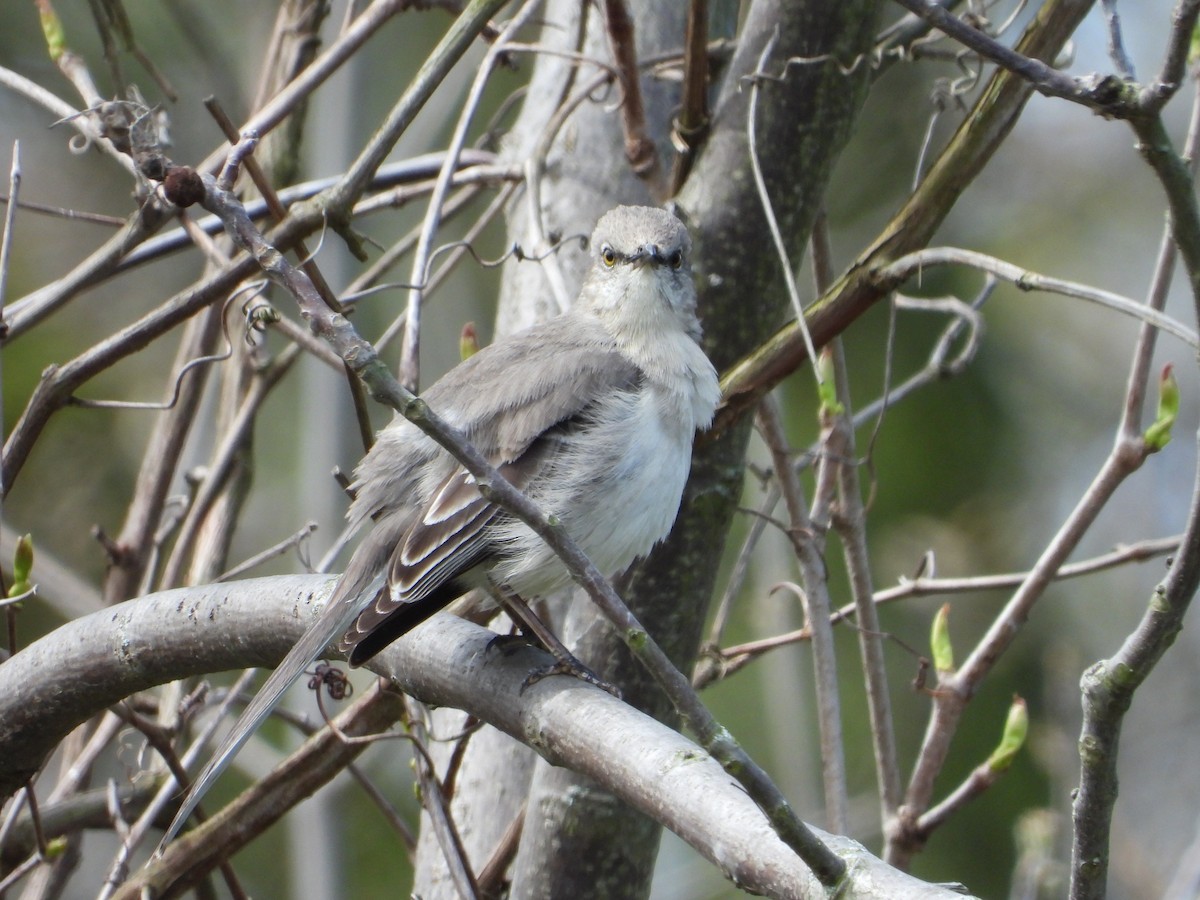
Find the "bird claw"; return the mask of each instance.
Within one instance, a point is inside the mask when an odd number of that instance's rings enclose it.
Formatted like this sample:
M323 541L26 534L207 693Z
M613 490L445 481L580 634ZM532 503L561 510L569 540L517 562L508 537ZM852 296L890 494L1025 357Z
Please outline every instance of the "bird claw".
M522 694L528 687L547 677L555 675L569 675L603 690L617 698L622 699L619 689L614 685L603 680L563 647L559 647L549 651L554 655L556 661L534 668L523 681L520 690ZM545 649L541 643L523 634L497 634L487 642L486 651L496 650L508 657L526 647Z
M504 656L509 656L521 649L532 646L539 646L521 634L498 634L489 640L485 648L486 652L498 649Z
M565 659L557 659L552 663L538 667L531 671L524 680L520 689L522 693L529 687L547 677L554 675L569 675L603 690L618 699L622 699L621 691L614 685L603 680L576 658L572 656Z

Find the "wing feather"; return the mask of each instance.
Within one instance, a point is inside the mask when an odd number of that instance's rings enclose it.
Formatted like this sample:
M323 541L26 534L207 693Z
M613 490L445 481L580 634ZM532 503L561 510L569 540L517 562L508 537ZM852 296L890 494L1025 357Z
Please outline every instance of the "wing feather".
M483 581L482 572L476 572L504 551L494 545L488 526L504 513L482 496L473 477L460 467L447 477L399 541L388 560L387 586L360 613L341 641L341 648L350 651L352 664L359 665L392 640ZM518 489L524 489L549 461L561 443L552 436L545 436L517 460L499 466L500 473Z

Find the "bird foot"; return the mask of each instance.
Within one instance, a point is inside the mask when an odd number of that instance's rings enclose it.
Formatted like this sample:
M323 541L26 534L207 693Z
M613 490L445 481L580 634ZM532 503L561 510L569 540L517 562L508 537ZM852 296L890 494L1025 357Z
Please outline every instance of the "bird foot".
M498 634L489 640L486 646L486 651L497 650L506 656L510 656L521 649L533 646L540 646L521 634Z
M554 675L569 675L605 691L618 699L623 699L620 690L614 685L602 679L588 668L574 656L568 654L565 658L558 658L552 663L538 667L531 671L522 683L521 689L522 693L530 686L547 677Z

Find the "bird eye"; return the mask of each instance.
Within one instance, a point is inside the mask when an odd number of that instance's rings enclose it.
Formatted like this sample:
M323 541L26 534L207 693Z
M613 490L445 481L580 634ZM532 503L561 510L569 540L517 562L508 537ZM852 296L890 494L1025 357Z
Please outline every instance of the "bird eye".
M668 256L667 261L670 267L677 270L682 266L683 260L683 256L681 251L677 250Z
M610 268L614 266L617 259L617 254L610 246L604 246L601 250L600 256L602 261L606 267Z

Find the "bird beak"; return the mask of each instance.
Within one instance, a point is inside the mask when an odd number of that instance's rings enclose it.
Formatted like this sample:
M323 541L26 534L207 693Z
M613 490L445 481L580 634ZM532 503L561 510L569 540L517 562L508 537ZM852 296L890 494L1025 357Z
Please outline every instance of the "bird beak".
M646 244L638 248L637 252L630 257L630 261L636 265L641 266L649 264L662 264L665 259L660 248L654 244Z

